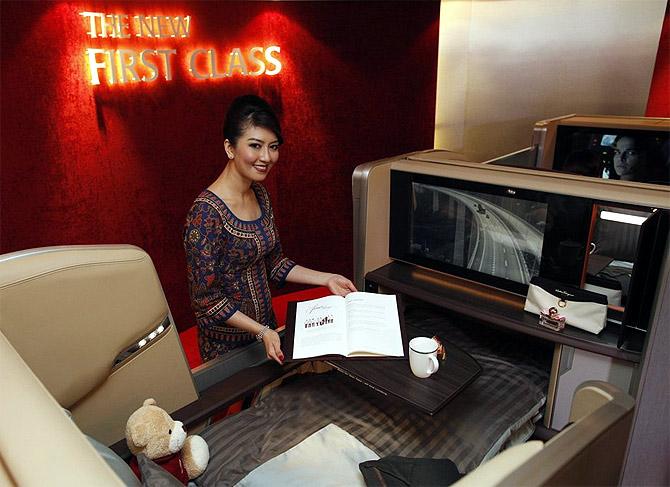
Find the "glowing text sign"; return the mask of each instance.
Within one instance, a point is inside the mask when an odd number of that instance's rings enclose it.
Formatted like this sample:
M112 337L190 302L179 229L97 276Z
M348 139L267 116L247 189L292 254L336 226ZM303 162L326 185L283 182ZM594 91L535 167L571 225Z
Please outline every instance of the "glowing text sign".
M97 85L101 83L100 72L106 72L106 82L110 84L140 82L151 82L157 79L160 73L169 81L173 79L173 65L175 57L179 57L177 49L132 49L124 48L110 49L89 47L85 50L91 84ZM223 55L219 55L214 48L195 48L186 53L186 59L190 75L197 80L226 78L238 73L244 76L277 75L283 67L277 56L280 52L280 46L256 47L249 48L245 53L238 47ZM151 39L172 39L176 41L191 37L191 16L178 16L109 14L97 12L82 12L87 29L87 35L92 39L129 39L133 37Z

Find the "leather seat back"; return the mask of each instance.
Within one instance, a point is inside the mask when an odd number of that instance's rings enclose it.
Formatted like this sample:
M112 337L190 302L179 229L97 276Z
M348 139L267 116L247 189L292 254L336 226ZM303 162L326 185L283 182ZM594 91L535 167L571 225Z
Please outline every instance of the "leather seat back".
M71 410L75 420L82 430L104 443L111 444L123 438L126 419L148 397L154 397L166 409L171 412L198 398L161 285L150 257L141 249L128 245L54 247L22 251L0 256L0 329L45 386L62 406ZM139 350L137 343L160 327L164 330Z

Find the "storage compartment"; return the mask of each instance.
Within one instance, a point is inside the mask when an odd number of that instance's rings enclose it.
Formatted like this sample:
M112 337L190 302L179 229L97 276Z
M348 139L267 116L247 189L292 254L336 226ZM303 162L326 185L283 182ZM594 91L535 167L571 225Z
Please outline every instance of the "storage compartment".
M584 382L588 380L601 380L615 385L625 392L629 392L634 368L633 363L593 353L563 345L557 345L551 379L549 394L549 405L544 422L545 426L555 430L562 430L569 422L570 409L575 390Z

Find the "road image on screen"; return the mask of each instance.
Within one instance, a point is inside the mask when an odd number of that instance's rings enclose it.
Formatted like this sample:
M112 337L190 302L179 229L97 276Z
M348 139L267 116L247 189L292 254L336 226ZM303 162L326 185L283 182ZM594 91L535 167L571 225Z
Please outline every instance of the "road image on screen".
M539 274L544 232L548 204L514 197L499 196L412 182L413 202L410 253L527 285L531 278Z

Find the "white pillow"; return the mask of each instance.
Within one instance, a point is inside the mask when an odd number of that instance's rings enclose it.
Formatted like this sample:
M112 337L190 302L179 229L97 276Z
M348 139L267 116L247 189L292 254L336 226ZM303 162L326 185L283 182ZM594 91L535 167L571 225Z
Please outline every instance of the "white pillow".
M314 486L325 487L358 486L365 487L364 479L359 469L359 463L366 461L379 459L379 456L346 431L331 423L314 433L292 448L261 465L252 471L238 483L236 487L265 487L269 485L294 486Z

